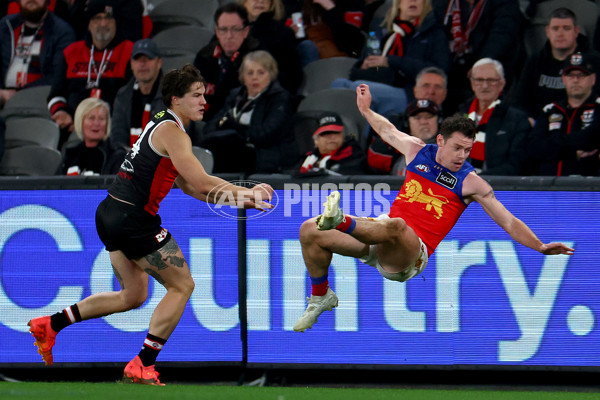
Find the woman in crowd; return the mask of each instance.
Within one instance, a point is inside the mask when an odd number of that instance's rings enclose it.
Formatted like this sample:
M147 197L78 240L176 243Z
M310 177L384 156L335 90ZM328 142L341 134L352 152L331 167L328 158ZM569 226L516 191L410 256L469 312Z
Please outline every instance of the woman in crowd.
M287 128L292 116L291 96L277 81L278 70L276 61L267 51L259 50L246 55L241 65L239 75L242 86L233 90L228 97L225 104L213 119L208 122L204 129L204 137L202 146L212 151L215 159L214 172L273 173L294 164L297 158L292 131Z
M362 83L368 83L373 96L373 107L376 112L386 116L404 112L407 105L412 99L413 88L419 71L428 66L435 66L447 72L451 63L451 56L445 33L441 24L436 20L432 11L431 0L394 0L384 20L386 34L382 40L380 54L371 54L365 49L361 58L352 69L349 79L338 79L332 83L332 87L348 87L354 89Z
M281 85L292 94L296 93L302 79L302 71L298 54L296 51L296 39L293 30L284 24L285 10L281 0L238 0L238 2L246 8L248 12L248 17L250 24L250 34L261 42L267 51L274 57L277 62L279 72L278 79Z
M116 174L127 152L127 148L111 148L109 137L111 125L109 104L98 98L87 98L80 103L75 111L74 124L75 133L79 139L76 143L66 146L63 151L63 162L59 173L69 175L83 175Z

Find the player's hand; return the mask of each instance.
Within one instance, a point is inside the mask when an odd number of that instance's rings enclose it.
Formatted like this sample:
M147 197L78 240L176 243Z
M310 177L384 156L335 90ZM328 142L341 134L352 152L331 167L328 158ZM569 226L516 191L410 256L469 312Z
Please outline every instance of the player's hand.
M574 253L574 249L567 246L561 243L555 242L551 242L553 243L543 244L541 247L540 252L546 255L558 255L556 254L573 255Z
M359 110L363 114L370 109L372 99L370 91L368 85L364 84L360 84L356 89L357 101L357 106Z
M243 208L248 209L258 209L262 211L268 211L266 210L271 209L275 206L269 202L272 200L274 189L270 185L263 183L251 187L251 192L247 199L243 203Z

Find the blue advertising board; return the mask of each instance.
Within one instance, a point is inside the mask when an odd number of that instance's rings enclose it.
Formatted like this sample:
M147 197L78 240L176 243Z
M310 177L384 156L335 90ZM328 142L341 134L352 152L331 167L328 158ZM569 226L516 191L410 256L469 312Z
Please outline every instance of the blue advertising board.
M247 228L247 273L248 363L394 365L460 365L600 366L600 337L596 320L600 306L600 285L595 256L600 244L597 232L600 221L600 194L591 192L496 192L497 197L544 241L563 241L576 249L574 256L544 256L513 241L476 203L468 207L461 219L431 257L424 273L406 283L386 281L375 269L350 258L334 256L328 278L339 299L339 306L332 312L324 312L311 330L296 334L291 328L304 310L310 289L297 234L303 221L319 213L327 191L289 190L277 192L275 209L263 214L249 213ZM103 190L5 191L0 193L0 336L0 363L40 362L26 323L31 317L57 312L91 294L119 288L106 253L94 229L95 208L107 193ZM173 189L160 208L163 224L172 233L188 260L197 287L180 322L160 356L160 361L241 361L243 354L238 304L237 225L235 210L206 205ZM165 290L151 280L148 301L139 309L77 324L60 332L54 352L55 362L125 362L140 350L152 311ZM375 216L387 211L396 192L353 188L341 191L344 212L362 216Z

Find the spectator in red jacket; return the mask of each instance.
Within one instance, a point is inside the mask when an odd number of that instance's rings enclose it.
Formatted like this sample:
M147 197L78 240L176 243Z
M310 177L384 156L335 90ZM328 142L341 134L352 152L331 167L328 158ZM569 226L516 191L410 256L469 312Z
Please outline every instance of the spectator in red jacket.
M124 39L119 33L116 22L115 9L111 0L89 0L86 11L89 19L88 30L85 39L73 43L65 49L63 53L64 57L50 91L48 107L52 118L61 128L61 142L65 140L73 129L73 114L79 103L84 99L90 97L100 98L112 106L118 90L122 86L127 83L131 76L129 61L133 45L131 41Z

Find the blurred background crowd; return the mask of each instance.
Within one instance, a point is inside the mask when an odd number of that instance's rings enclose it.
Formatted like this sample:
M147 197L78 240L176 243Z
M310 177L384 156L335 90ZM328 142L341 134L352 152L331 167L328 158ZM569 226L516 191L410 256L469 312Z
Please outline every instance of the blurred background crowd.
M401 154L380 139L359 114L355 102L355 88L362 83L369 84L373 97L372 107L402 131L434 144L440 120L458 112L476 121L478 132L469 160L480 174L518 176L598 176L600 172L600 100L596 76L600 63L599 2L588 0L87 0L11 0L0 4L0 175L109 175L117 172L126 152L132 147L153 114L164 108L160 86L163 73L190 63L197 67L206 81L207 106L203 120L186 127L198 156L211 173L284 173L298 178L324 175L405 174L406 165Z

